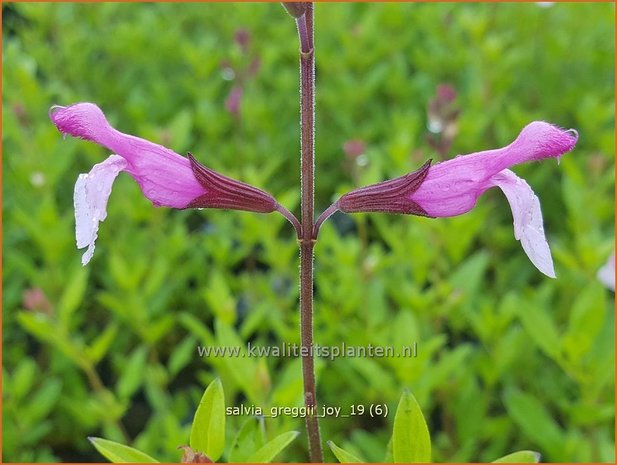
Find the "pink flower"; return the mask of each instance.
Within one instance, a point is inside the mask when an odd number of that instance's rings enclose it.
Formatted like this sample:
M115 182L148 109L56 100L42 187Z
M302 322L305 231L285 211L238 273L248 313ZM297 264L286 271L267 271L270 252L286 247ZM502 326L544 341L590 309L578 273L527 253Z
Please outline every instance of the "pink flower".
M82 264L87 264L93 255L99 223L106 218L106 207L114 180L121 171L125 171L136 180L145 196L155 205L180 209L189 208L220 208L244 210L266 213L274 211L277 207L276 201L267 193L256 188L221 175L201 165L190 154L188 159L158 144L122 133L111 127L99 107L91 103L79 103L66 107L54 106L50 111L50 118L62 133L94 142L116 153L93 167L89 173L80 175L75 185L74 196L77 248L89 247L82 257Z
M225 101L225 106L228 112L235 117L240 117L240 109L243 92L243 88L240 86L234 86Z
M520 163L548 158L559 158L575 146L579 135L573 130L564 130L545 122L532 122L524 128L514 142L503 148L462 156L430 166L430 161L419 170L399 178L352 191L339 199L338 208L345 213L376 211L412 214L433 217L443 217L456 216L467 212L474 207L479 196L491 187L499 187L505 194L513 213L515 238L520 241L528 257L539 270L551 278L555 276L550 250L544 234L542 216L539 200L527 183L507 168Z

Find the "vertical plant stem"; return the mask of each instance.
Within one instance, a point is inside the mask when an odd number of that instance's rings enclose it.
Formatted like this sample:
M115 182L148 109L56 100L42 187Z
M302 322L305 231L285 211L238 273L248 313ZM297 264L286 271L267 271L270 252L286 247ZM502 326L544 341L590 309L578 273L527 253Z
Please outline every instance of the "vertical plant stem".
M315 241L313 236L314 216L314 112L315 96L313 30L313 4L308 2L305 14L297 19L297 24L301 47L300 60L301 92L301 215L300 260L300 299L302 364L304 391L304 401L309 413L306 417L310 462L323 462L323 457L318 419L315 412L317 407L313 346L313 250Z

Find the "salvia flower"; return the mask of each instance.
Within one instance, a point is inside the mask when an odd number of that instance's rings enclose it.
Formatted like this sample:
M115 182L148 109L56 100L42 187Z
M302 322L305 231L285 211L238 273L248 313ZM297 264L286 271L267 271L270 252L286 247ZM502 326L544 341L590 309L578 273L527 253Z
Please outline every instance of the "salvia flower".
M431 217L449 217L466 213L474 207L479 196L491 187L499 187L505 194L513 214L515 238L520 241L524 250L534 265L543 273L550 277L555 277L550 250L544 234L542 215L539 200L527 183L507 168L520 163L548 158L559 158L575 146L579 135L573 130L564 130L545 122L533 122L526 126L512 143L505 147L461 156L430 166L430 161L417 171L396 179L357 189L342 196L337 203L338 209L346 213L361 212L383 212L412 214Z
M271 195L259 189L224 176L199 164L192 155L184 157L158 144L120 132L111 127L101 109L93 103L79 103L67 107L53 106L49 116L60 132L97 143L115 153L104 161L94 166L89 173L79 175L74 192L77 248L88 248L82 257L82 264L87 264L93 255L99 225L106 217L106 208L113 182L120 172L127 172L137 181L143 193L154 205L179 209L192 208L213 208L232 209L268 213L277 209L277 203Z

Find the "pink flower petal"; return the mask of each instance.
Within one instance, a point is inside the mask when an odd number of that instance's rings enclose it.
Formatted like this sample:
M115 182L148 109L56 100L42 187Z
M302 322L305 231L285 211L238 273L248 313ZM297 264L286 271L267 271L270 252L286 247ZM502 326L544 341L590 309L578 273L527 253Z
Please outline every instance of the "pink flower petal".
M154 205L175 208L186 208L193 200L206 194L204 187L195 179L188 159L162 146L143 139L122 133L111 127L99 107L91 103L79 103L66 107L54 106L50 112L50 117L61 132L80 138L92 141L106 147L126 160L127 164L125 169L139 184L144 194Z
M106 210L107 204L111 191L112 184L119 173L126 168L127 164L125 159L117 155L112 155L104 161L94 166L88 174L80 174L75 185L74 194L74 201L76 228L76 235L77 249L88 247L82 258L82 265L86 265L90 260L94 252L97 237L99 222L104 221L107 215Z
M491 178L493 184L501 188L506 196L511 208L513 216L515 238L520 241L525 252L533 264L543 273L549 277L556 278L549 246L544 233L542 214L539 200L526 181L518 177L511 170L505 170Z

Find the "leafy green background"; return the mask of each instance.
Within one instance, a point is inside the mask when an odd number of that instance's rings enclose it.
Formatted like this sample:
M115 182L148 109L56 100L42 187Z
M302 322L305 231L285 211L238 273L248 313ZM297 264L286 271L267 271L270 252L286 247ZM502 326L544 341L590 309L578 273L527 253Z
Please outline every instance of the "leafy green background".
M315 339L320 344L403 346L418 341L418 358L343 358L318 362L318 394L322 403L339 406L388 404L389 416L322 420L323 437L368 460L383 461L401 391L410 388L427 418L435 461L489 461L518 449L538 450L546 461L614 461L614 295L598 282L595 274L614 248L614 6L610 4L556 4L547 8L530 4L321 4L316 7L317 113L317 211L351 188L407 173L429 158L441 159L427 142L427 107L439 84L450 83L458 92L459 130L447 157L508 144L528 121L541 119L579 130L580 142L563 160L515 167L539 195L559 279L546 279L530 263L513 237L511 214L502 193L492 190L465 216L440 220L384 215L336 216L323 227L316 249ZM180 153L190 151L211 168L269 190L289 209L298 212L299 154L297 42L294 23L277 4L3 4L3 461L101 461L86 436L98 436L132 445L161 460L178 461L204 387L218 376L225 385L226 405L293 406L302 404L300 365L298 359L199 358L195 346L298 343L298 249L290 227L281 216L219 211L177 211L153 208L128 175L117 179L92 263L84 269L74 245L72 191L76 177L109 154L90 142L62 138L46 116L50 105L95 101L118 129L165 144ZM243 77L244 92L240 113L233 116L224 101L254 58L260 61L256 74ZM284 417L264 421L268 439L304 425L300 419ZM360 164L346 159L342 145L352 138L367 144ZM307 460L304 431L279 460ZM228 439L240 429L245 418L227 418ZM247 51L233 38L239 29L251 33Z

